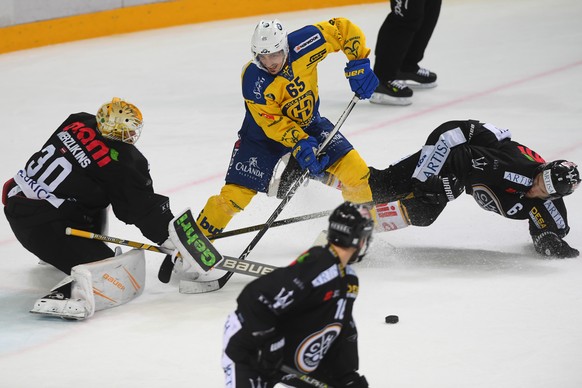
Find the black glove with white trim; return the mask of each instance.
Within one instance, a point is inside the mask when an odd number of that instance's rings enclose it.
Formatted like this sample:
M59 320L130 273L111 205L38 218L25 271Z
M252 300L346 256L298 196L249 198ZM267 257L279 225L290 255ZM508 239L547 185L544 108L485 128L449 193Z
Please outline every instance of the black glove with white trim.
M532 237L535 249L540 254L547 257L569 258L579 257L579 251L576 249L569 246L567 242L566 242L555 233L550 231L546 231Z
M368 388L369 385L364 375L359 375L356 371L343 377L339 383L339 386L347 388Z
M255 338L259 342L258 347L257 358L254 363L254 367L264 376L270 378L274 378L281 375L280 369L283 363L285 342L285 338L274 331L267 336Z

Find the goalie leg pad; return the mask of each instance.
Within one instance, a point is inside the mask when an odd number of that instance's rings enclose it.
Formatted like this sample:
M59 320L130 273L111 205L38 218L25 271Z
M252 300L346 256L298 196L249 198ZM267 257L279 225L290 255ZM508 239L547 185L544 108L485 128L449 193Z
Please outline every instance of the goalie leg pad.
M72 268L72 274L76 276L73 285L71 297L84 298L90 302L93 296L94 311L115 307L126 303L136 298L143 293L145 282L145 258L144 251L134 249L115 257L91 263L76 266ZM87 283L86 279L91 279L91 283Z

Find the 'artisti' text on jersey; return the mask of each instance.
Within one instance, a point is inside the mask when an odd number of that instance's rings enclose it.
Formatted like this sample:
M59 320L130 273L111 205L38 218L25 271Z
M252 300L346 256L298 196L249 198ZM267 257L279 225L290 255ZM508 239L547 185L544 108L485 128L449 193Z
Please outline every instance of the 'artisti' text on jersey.
M318 110L319 104L318 89L317 64L331 52L343 51L348 60L364 59L369 55L370 49L366 47L364 35L358 26L343 18L337 18L307 26L288 34L289 56L280 74L272 75L258 67L252 61L244 66L242 76L242 86L246 109L245 122L242 129L247 136L260 138L265 136L272 140L291 148L300 140L308 136L304 130L308 126L319 116Z

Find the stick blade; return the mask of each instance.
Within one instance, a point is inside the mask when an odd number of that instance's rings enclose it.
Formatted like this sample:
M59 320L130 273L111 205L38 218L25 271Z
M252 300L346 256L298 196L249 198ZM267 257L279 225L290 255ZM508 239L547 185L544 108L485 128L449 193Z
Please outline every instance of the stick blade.
M160 282L164 283L168 283L171 279L172 274L174 266L174 262L172 260L172 256L167 254L161 265L160 266L158 273L158 278Z
M206 281L199 282L195 281L180 280L179 287L179 292L183 294L195 294L206 293L215 291L220 290L221 286L218 280Z

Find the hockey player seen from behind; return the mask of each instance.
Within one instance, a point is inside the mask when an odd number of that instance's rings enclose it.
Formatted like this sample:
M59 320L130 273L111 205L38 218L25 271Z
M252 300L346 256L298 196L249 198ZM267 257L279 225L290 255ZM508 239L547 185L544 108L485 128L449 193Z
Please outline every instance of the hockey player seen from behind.
M246 286L237 299L237 310L229 315L225 326L223 364L227 388L270 388L281 381L287 386L298 387L310 386L280 370L284 365L334 387L364 388L369 386L365 378L358 373L359 368L356 325L352 316L353 306L358 293L358 278L350 263L360 260L369 244L374 225L369 209L362 205L345 202L333 211L329 219L328 245L313 247L299 257L288 267L280 268L253 281Z
M145 261L143 251L133 250L117 256L104 242L65 235L66 228L70 227L103 234L107 226L107 207L111 205L115 216L123 222L137 226L146 238L160 244L168 238L168 224L173 218L167 197L155 193L147 160L135 146L143 126L142 114L136 105L115 97L109 102L101 106L96 115L85 113L71 114L48 139L39 151L32 155L20 171L4 184L3 199L5 214L16 237L24 247L43 261L69 275L46 296L36 302L31 312L73 319L86 319L96 311L125 303L142 294L145 278Z
M383 170L371 169L370 183L376 203L390 202L377 207L379 226L387 230L400 229L409 225L428 226L434 222L448 203L458 197L463 191L472 196L480 207L510 219L528 220L530 234L536 251L545 257L568 258L579 256L579 251L571 247L564 239L570 231L564 197L573 193L580 183L580 175L576 164L566 160L546 161L530 148L511 139L511 131L474 120L445 122L433 131L420 151Z
M242 90L245 103L245 116L235 144L223 187L218 195L210 197L198 217L197 222L206 235L216 234L224 229L235 214L245 209L257 192L267 192L276 165L284 155L291 153L291 161L297 163L299 171L307 169L314 176L327 170L343 183L343 199L358 203L370 202L372 197L368 182L369 171L366 163L343 135L339 132L329 144L324 157L317 159L316 153L319 146L333 128L333 124L319 113L317 66L330 53L342 50L348 61L344 72L354 93L363 100L370 97L378 82L370 67L368 56L371 50L366 47L365 37L360 29L348 19L337 18L306 26L289 34L278 20L259 21L252 36L251 47L253 59L244 66L242 74Z

